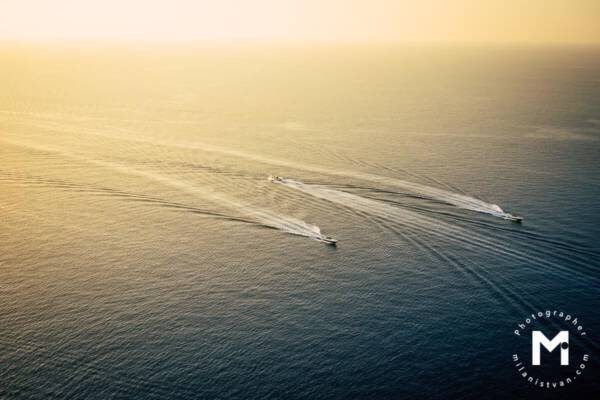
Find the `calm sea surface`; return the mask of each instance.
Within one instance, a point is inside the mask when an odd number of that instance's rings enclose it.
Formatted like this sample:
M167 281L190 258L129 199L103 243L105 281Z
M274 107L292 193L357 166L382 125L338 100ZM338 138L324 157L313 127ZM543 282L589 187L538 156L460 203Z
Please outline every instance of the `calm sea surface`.
M526 398L554 395L588 398L599 391L600 285L600 48L354 47L238 47L140 48L14 47L0 48L0 399L164 399L215 398L274 399ZM559 392L529 386L517 373L510 357L523 342L512 332L531 312L558 309L577 317L594 339L581 345L593 356L581 380ZM337 248L318 242L319 231L339 240ZM522 225L502 218L507 213L524 216ZM268 175L287 177L283 183L269 183Z

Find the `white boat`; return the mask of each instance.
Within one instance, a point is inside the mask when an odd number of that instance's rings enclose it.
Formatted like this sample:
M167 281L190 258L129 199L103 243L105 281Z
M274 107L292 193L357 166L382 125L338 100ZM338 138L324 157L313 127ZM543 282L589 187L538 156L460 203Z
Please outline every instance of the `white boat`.
M282 182L284 181L284 178L280 176L274 176L276 177L270 176L269 175L268 180L273 183Z
M521 216L510 214L506 214L503 218L511 221L520 223L523 221L523 217Z
M337 244L337 240L331 237L327 236L318 236L320 237L315 237L315 240L317 240L332 246L336 246Z

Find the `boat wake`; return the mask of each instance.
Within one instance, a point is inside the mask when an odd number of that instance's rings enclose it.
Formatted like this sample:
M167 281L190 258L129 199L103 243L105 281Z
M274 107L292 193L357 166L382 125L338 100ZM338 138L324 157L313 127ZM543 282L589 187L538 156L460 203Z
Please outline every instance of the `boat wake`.
M498 205L481 200L475 197L413 182L369 173L339 170L312 165L296 163L291 161L281 160L249 154L241 151L206 145L186 145L185 148L196 148L200 150L240 158L272 165L317 173L343 177L348 177L385 185L408 191L425 198L454 206L460 208L491 215L495 217L521 222L522 218L505 211ZM149 143L179 147L181 145L167 142Z
M414 193L424 198L451 205L460 208L490 215L496 217L520 222L522 218L507 212L498 205L481 200L475 197L440 188L375 174L355 171L350 171L305 164L247 153L238 150L200 143L184 143L130 136L125 137L117 135L90 131L83 133L80 129L77 133L87 135L136 143L187 149L194 149L206 152L282 167L328 175L359 179L365 181L386 185Z
M276 159L249 154L241 151L206 145L185 145L186 148L196 148L200 150L249 160L294 169L324 174L344 177L348 177L381 184L412 192L426 198L460 208L491 215L495 217L521 222L522 218L505 211L498 205L481 200L475 197L438 188L408 181L374 174L361 172L340 170ZM150 143L178 147L182 145L167 142L163 142L157 143L148 141Z
M315 197L353 209L360 212L392 223L412 232L434 237L437 241L458 244L467 248L480 249L495 253L498 258L525 263L545 272L552 270L557 273L561 271L574 275L575 271L567 268L562 264L549 259L542 254L537 254L534 248L528 248L518 249L507 246L504 241L491 237L485 236L477 232L455 225L409 210L376 200L320 185L308 184L290 179L279 177L275 177L270 180L276 184L300 191Z
M224 194L205 187L200 187L193 184L150 171L135 168L124 164L111 161L90 158L58 149L37 145L9 140L2 138L3 141L13 145L53 154L105 168L122 173L141 177L179 190L193 195L197 195L217 204L244 214L258 225L269 228L276 229L294 235L301 236L327 243L332 239L321 232L319 227L293 217L259 209L247 203L232 198Z

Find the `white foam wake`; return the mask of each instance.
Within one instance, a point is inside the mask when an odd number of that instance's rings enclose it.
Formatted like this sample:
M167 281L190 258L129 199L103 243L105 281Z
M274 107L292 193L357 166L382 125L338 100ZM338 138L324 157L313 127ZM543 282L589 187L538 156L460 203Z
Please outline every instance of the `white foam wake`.
M52 153L109 169L131 175L139 176L194 195L198 195L215 203L242 213L253 219L259 224L286 232L295 235L302 236L318 240L322 240L327 237L321 232L319 227L293 217L258 209L244 202L237 200L218 192L205 187L199 187L184 181L152 172L134 168L127 165L115 162L90 158L53 148L9 140L3 138L2 140L14 145Z
M562 265L532 251L521 250L510 247L502 240L482 235L476 232L409 210L380 201L367 198L354 194L320 185L308 184L289 179L280 178L273 181L273 182L308 194L312 196L356 210L367 215L371 215L404 227L410 231L432 236L440 241L450 243L457 243L465 247L475 249L483 249L495 253L498 257L513 261L517 260L538 266L545 271L550 271L547 267L573 273Z
M62 126L52 128L79 134L91 135L106 138L155 145L186 149L196 149L217 154L225 155L282 167L330 175L354 178L381 184L412 192L420 196L468 210L479 212L506 219L514 219L515 216L503 210L499 205L484 201L474 197L444 189L375 174L330 168L261 156L227 148L200 143L185 143L137 137L131 135L123 136L88 130L84 132L81 128L74 130ZM49 121L44 121L44 127Z
M214 146L201 146L200 150L203 150L247 159L268 164L312 172L354 178L386 185L409 191L423 197L455 206L460 208L488 214L502 218L510 218L512 215L504 211L500 206L469 196L438 188L389 177L367 173L351 171L345 171L304 164L252 155L238 151L213 147Z
M501 218L510 219L514 216L506 212L498 205L484 201L474 197L434 187L399 179L368 173L335 169L260 156L236 150L210 145L195 143L184 144L175 142L134 137L124 137L94 132L88 132L88 134L112 139L123 140L147 144L187 149L195 149L218 154L235 157L276 166L330 175L354 178L395 187L402 190L407 190L420 196L468 210L484 213Z

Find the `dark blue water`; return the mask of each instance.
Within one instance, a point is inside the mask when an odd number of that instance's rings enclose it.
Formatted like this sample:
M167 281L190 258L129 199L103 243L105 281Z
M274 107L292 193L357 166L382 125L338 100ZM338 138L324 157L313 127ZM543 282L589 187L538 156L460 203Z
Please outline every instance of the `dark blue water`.
M148 398L341 399L594 398L598 393L600 261L600 51L596 48L278 48L239 49L45 49L3 49L0 107L0 398L144 399ZM591 358L581 378L560 390L534 387L519 376L512 360L513 353L528 354L530 343L512 332L530 313L556 309L577 317L590 336L571 340L572 355L588 352ZM561 367L554 351L541 372L557 378L572 367ZM492 204L525 218L521 225L493 212ZM319 232L337 238L337 248L313 240ZM270 183L268 174L294 179L291 185ZM553 322L542 326L547 335L565 323Z

